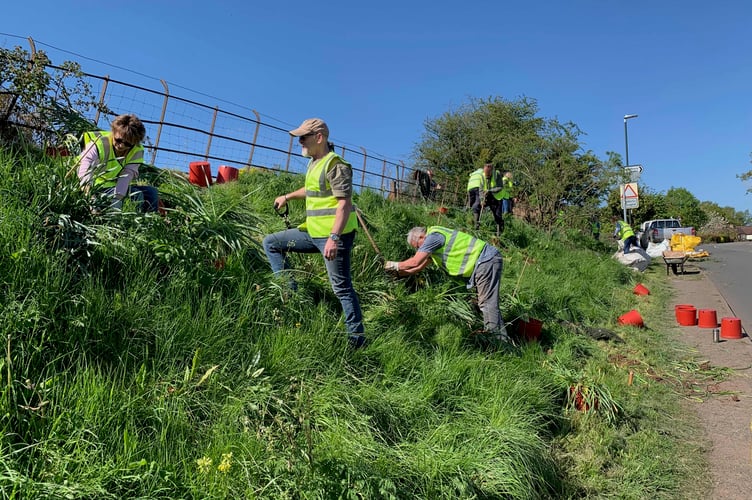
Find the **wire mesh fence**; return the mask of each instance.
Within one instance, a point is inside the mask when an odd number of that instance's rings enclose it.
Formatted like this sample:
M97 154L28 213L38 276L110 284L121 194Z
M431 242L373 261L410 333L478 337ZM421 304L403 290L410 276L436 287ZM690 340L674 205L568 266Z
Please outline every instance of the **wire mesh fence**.
M89 117L99 128L108 129L111 118L123 113L136 114L146 126L147 134L144 144L147 160L158 167L187 172L190 162L208 161L215 172L221 164L238 168L262 168L281 172L304 173L308 160L299 153L296 141L285 128L264 122L255 110L246 115L218 106L213 106L171 94L167 84L163 82L163 90L150 89L97 75L85 74L92 84L100 88L100 101L111 113L96 112ZM407 169L403 163L397 163L384 158L368 154L365 149L358 150L335 144L335 151L353 165L353 184L358 189L368 188L386 195L393 193L397 196L410 190Z
M90 73L83 73L82 77L98 97L99 107L84 113L84 117L101 129L109 129L111 120L118 114L136 114L146 126L145 159L157 167L187 173L191 162L202 161L209 163L214 175L222 165L238 168L260 168L280 172L305 173L308 160L301 155L295 138L289 135L287 128L265 121L257 111L226 103L214 105L172 94L165 80L160 80L162 88L156 89ZM422 193L412 170L407 168L404 163L369 154L365 148L335 144L335 151L353 166L353 183L356 191L367 188L392 198L434 199L448 204L461 203L464 192L460 183L446 183L434 193ZM50 70L62 68L48 64Z

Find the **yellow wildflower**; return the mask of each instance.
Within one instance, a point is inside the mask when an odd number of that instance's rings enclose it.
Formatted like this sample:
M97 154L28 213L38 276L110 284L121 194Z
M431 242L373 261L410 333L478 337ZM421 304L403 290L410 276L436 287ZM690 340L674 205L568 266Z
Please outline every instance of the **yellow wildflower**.
M222 454L222 459L220 463L217 468L220 472L225 473L229 472L230 468L231 468L232 452Z
M204 456L196 461L200 473L204 474L208 473L212 464L212 459L208 457Z

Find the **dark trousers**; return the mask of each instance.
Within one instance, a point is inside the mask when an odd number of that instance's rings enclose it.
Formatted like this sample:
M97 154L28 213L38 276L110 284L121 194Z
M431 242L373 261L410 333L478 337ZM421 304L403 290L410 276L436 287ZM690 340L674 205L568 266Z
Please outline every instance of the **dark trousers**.
M477 188L471 188L468 192L468 202L467 206L470 208L473 208L475 204L476 200L478 200L479 196L479 188L475 187Z
M485 206L489 208L493 215L496 224L499 230L503 229L504 225L502 206L501 200L497 200L491 193L487 193L485 197ZM481 196L478 196L472 208L477 225L479 222L481 211Z

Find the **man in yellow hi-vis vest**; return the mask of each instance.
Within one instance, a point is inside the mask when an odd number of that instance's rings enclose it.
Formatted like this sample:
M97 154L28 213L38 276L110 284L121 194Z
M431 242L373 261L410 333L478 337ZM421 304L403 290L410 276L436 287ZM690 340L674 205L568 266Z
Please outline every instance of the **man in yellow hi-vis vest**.
M275 209L283 208L289 200L306 200L306 222L300 226L271 234L264 238L263 246L273 272L277 274L289 268L286 256L288 252L305 253L321 253L324 257L330 283L343 308L350 346L357 348L363 347L366 343L359 299L352 285L350 263L350 255L356 233L357 221L352 202L352 166L333 151L333 146L328 142L329 130L325 122L317 118L306 119L298 128L288 132L299 139L303 156L309 158L304 186L297 190L277 197L274 202ZM297 287L295 280L290 277L293 290Z
M467 185L468 200L467 203L468 208L472 208L479 196L480 188L483 182L483 169L479 168L472 172L469 177Z
M145 127L139 118L131 114L124 114L116 117L111 126L111 132L97 131L84 133L85 147L79 158L77 173L82 187L96 194L103 194L114 198L113 207L120 208L124 197L129 195L138 201L142 210L152 212L158 210L158 192L153 186L131 185L131 181L139 176L139 168L144 162L144 147L140 144L146 133Z
M623 241L624 246L623 251L624 254L629 254L632 246L638 247L638 242L634 231L628 223L619 219L618 216L613 216L611 221L615 223L615 230L613 234L613 238Z
M385 270L403 275L416 274L427 266L431 260L450 275L468 279L467 288L477 287L478 303L483 315L484 329L499 341L510 342L499 307L499 290L503 267L502 255L497 248L467 233L437 226L427 228L418 226L409 231L407 237L408 244L417 250L414 256L401 262L387 261L384 266Z
M475 225L475 230L479 228L481 215L484 207L488 206L493 215L496 225L496 232L498 237L504 228L504 220L502 210L502 201L503 191L502 177L491 163L486 163L483 168L482 182L480 187L479 196L472 208Z

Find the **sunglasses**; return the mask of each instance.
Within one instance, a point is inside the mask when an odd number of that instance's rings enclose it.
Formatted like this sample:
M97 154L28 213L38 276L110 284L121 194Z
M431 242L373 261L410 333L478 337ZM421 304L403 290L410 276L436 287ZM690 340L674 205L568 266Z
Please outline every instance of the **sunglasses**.
M125 148L131 148L135 145L132 143L130 143L123 139L118 137L114 137L113 140L114 143Z
M316 135L316 133L311 133L299 137L299 142L303 143L304 142L309 138L310 138Z

